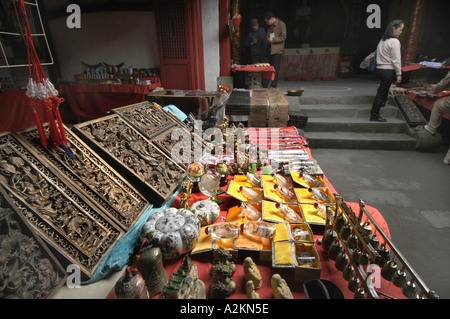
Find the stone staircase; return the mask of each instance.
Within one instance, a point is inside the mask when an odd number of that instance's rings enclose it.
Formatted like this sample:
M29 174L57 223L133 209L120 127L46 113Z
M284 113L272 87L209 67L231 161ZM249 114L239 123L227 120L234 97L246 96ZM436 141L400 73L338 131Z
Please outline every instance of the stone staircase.
M417 143L416 138L412 137L413 133L397 106L390 99L381 110L380 115L388 121L383 123L369 121L370 111L374 96L301 96L296 99L290 96L290 112L301 112L309 118L303 134L307 139L311 148L354 149L387 150L414 150Z

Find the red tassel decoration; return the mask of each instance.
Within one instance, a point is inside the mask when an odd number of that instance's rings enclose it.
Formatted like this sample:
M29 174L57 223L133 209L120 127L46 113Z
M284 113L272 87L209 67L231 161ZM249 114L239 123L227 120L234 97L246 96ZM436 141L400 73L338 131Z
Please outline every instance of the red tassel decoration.
M44 128L41 121L38 110L39 103L38 101L34 99L30 99L30 105L33 111L37 128L38 130L41 142L41 144L45 147L49 146L48 145L48 144Z

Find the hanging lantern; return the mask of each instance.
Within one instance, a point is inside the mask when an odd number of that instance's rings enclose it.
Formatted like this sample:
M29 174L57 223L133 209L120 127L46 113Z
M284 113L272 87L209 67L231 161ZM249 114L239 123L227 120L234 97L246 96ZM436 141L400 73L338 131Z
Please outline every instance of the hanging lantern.
M242 20L242 16L238 13L235 13L232 18L232 24L235 26L240 26Z

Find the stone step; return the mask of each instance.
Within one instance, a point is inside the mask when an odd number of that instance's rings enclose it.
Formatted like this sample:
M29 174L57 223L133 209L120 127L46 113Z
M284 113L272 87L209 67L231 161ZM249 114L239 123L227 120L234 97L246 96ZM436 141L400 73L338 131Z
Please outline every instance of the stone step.
M333 132L378 133L400 133L405 132L407 125L404 120L398 118L392 117L387 118L387 122L382 123L369 121L369 116L364 118L360 117L334 117L330 118L324 117L308 118L307 124L304 130L307 132Z
M321 96L303 95L299 97L299 104L302 105L311 105L309 104L318 105L326 104L341 105L365 104L372 104L375 96L365 96L367 95L359 96Z
M399 133L365 133L343 132L305 132L304 134L311 148L351 149L382 150L414 150L417 143L416 139L405 134Z
M296 112L300 111L310 118L317 118L321 117L330 118L334 117L338 118L369 118L370 116L371 105L367 104L339 105L341 104L333 105L326 104L320 105L314 105L308 104L306 105L291 105L289 112ZM397 117L399 112L398 107L387 104L385 107L381 108L380 115L383 117Z

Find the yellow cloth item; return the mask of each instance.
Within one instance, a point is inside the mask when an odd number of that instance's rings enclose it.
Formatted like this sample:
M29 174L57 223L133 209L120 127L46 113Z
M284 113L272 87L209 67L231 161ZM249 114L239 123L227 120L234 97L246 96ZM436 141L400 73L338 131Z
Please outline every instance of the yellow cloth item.
M293 265L293 260L291 243L281 242L277 243L274 243L274 255L275 265Z

